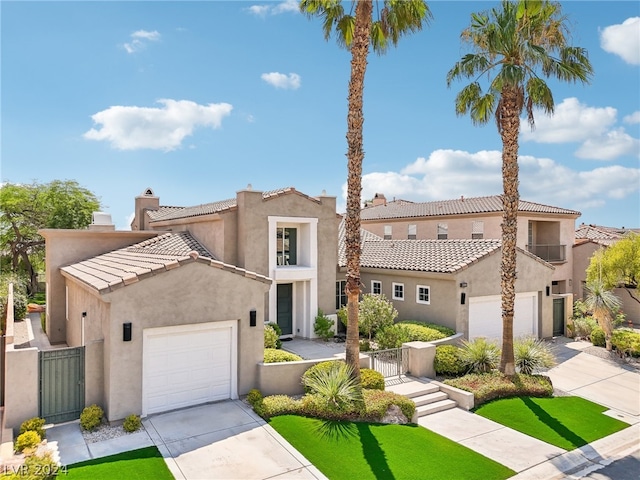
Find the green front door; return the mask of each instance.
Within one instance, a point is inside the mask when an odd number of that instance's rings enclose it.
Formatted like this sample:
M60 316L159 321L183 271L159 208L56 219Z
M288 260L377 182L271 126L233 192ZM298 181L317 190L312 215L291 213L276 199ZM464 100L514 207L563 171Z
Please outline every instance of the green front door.
M553 336L564 336L564 319L565 313L564 308L565 302L564 298L553 298Z
M293 335L292 316L292 300L293 284L277 284L277 323L280 327L282 331L282 335Z

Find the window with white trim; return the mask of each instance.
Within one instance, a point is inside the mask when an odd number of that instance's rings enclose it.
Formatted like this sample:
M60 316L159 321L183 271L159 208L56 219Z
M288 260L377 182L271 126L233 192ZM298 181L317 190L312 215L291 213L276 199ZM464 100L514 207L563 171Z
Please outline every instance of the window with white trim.
M448 237L448 227L447 223L438 223L437 228L437 239L447 239Z
M376 295L380 295L382 292L382 285L381 281L373 280L371 282L371 293Z
M392 283L392 290L393 294L392 298L395 300L404 300L404 284L400 283Z
M416 303L425 304L430 304L430 287L428 286L421 285L417 285L416 290Z
M483 221L473 221L472 224L472 234L471 238L474 239L483 239L484 223Z
M384 228L384 238L385 240L389 240L392 239L392 226L390 225L385 225Z
M416 239L417 237L417 225L415 224L409 224L408 227L408 233L407 238L410 239Z

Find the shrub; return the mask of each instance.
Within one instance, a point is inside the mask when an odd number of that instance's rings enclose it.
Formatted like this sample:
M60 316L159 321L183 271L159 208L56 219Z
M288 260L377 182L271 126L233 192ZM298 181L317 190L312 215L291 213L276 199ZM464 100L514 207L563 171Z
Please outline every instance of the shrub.
M390 391L370 390L363 390L365 408L363 415L364 419L370 421L380 421L384 416L391 405L397 405L410 422L415 412L416 406L412 400L402 395Z
M413 324L427 327L431 329L436 330L443 334L447 337L455 335L455 330L445 326L437 324L423 322L412 320L403 320L397 323L408 324Z
M32 450L35 450L38 445L41 441L41 437L37 432L33 431L26 431L19 435L15 441L14 447L17 452L23 452L27 453Z
M362 401L362 395L360 386L352 376L353 370L350 365L343 362L335 362L327 368L316 369L304 379L305 385L312 394L316 395L333 408L334 407L340 411L351 410L354 405Z
M27 281L25 277L14 273L3 273L0 277L0 317L3 323L6 319L9 283L13 283L14 315L14 320L17 321L23 320L26 316L28 299L27 298Z
M555 357L547 343L533 337L518 338L514 342L514 353L515 365L519 370L520 373L531 375L536 371L551 367L555 365Z
M45 419L37 417L33 417L33 418L26 420L21 424L19 433L21 434L29 431L33 431L37 433L43 440L45 437L45 429L43 428L45 424Z
M24 463L16 472L4 475L0 475L0 478L11 480L22 480L26 479L31 480L46 480L55 479L58 474L61 470L60 466L53 459L50 452L47 452L43 455L32 455L25 458Z
M612 337L612 345L620 354L624 356L628 355L636 357L640 356L640 333L624 328L626 329L620 329L614 330Z
M318 309L318 313L315 319L314 328L314 333L324 340L326 341L334 336L332 328L335 322L335 321L329 318L325 315L321 309Z
M275 329L270 325L264 325L264 349L276 349L277 347L278 335Z
M274 348L265 348L264 353L264 363L273 363L288 362L304 360L300 356L283 350L279 350Z
M568 329L570 330L570 334L575 338L588 338L591 334L592 330L597 327L597 323L595 319L589 315L585 317L573 317L572 321L568 325Z
M140 429L142 425L141 419L138 415L132 414L124 419L123 425L123 429L127 432L131 433L136 431Z
M605 335L603 330L601 327L597 326L591 332L590 336L590 340L593 344L595 346L605 347L606 342L605 341Z
M361 352L366 352L371 351L372 347L371 348L371 343L368 339L364 339L359 342L360 347L359 347Z
M412 323L399 323L385 328L378 332L376 339L379 349L399 348L403 343L413 341L422 341L427 342L441 339L446 337L446 335L437 330L425 326Z
M365 294L359 302L358 323L359 330L361 334L366 336L370 340L375 336L376 332L392 325L395 319L399 314L391 302L383 294Z
M102 408L97 405L93 404L93 405L86 407L82 412L80 416L80 424L83 429L89 431L93 430L101 425L104 413Z
M445 384L474 393L474 399L475 407L494 399L521 396L549 397L553 395L553 387L551 381L548 377L540 375L533 375L517 374L510 378L499 372L493 372L481 374L469 374L458 378L444 380Z
M397 327L398 324L379 330L376 335L376 341L379 349L399 348L404 343L409 341L408 331Z
M335 363L345 363L341 360L329 360L314 365L307 369L302 376L302 382L305 387L305 393L313 393L307 385L307 379L316 374L317 371L327 371L331 369Z
M460 348L453 345L441 345L436 347L436 352L434 362L434 367L437 375L458 376L465 372L465 366L460 357Z
M463 340L463 345L459 354L462 361L467 371L471 373L487 373L497 368L500 358L500 349L494 342L489 342L484 338L480 337L470 341Z
M259 402L262 402L263 398L263 396L261 392L257 389L253 389L248 392L246 400L252 406L253 406Z
M271 395L263 398L259 405L259 414L265 418L269 418L274 416L290 414L298 414L301 412L302 402L286 395Z
M272 327L276 332L278 337L276 343L275 348L281 348L282 342L279 337L282 335L282 330L280 326L276 323L274 322L270 322L266 325Z
M385 381L384 377L381 373L371 369L365 368L360 370L361 386L364 389L385 390Z

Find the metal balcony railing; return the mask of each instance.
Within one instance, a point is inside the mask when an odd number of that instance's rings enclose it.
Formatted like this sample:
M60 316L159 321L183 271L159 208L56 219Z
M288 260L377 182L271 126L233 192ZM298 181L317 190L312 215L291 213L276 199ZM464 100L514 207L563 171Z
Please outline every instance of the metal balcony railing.
M528 245L527 250L537 256L546 261L551 262L562 262L566 261L566 245L536 244L538 245Z

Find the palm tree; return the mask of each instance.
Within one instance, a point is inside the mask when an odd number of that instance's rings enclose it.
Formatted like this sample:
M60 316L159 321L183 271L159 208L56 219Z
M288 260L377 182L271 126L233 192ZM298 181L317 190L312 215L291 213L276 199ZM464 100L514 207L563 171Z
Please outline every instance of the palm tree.
M584 302L586 307L592 314L604 332L606 349L612 351L612 345L611 341L613 330L613 323L615 312L621 307L622 303L620 299L610 290L606 289L602 280L594 280L587 283L585 287L586 295Z
M472 79L472 83L464 87L456 96L456 114L461 115L469 113L474 124L485 125L494 115L502 142L503 209L501 279L503 335L500 371L508 375L515 374L513 343L513 324L516 274L517 211L519 203L518 180L518 138L520 126L520 114L525 110L529 126L534 127L534 108L539 108L548 114L553 114L554 104L552 92L543 78L552 77L562 81L587 83L593 71L585 49L567 46L565 18L562 14L560 5L549 1L521 0L516 2L503 0L501 6L480 14L471 14L471 24L462 33L461 38L472 47L473 53L464 55L447 74L447 85L458 79ZM489 81L487 92L483 91L478 79L486 75Z
M373 20L374 0L359 0L351 3L351 11L347 14L340 0L300 0L300 11L310 18L317 17L322 18L324 36L327 41L335 28L338 45L351 50L351 69L348 91L347 146L348 171L345 228L346 257L347 261L346 286L348 319L347 323L346 362L352 366L354 377L359 378L358 306L360 291L360 255L361 249L360 226L362 164L364 159L363 140L363 100L364 82L370 44L376 53L381 54L385 52L390 44L396 45L402 35L419 30L432 17L425 0L381 0L376 2L377 19ZM355 5L355 16L352 14Z

